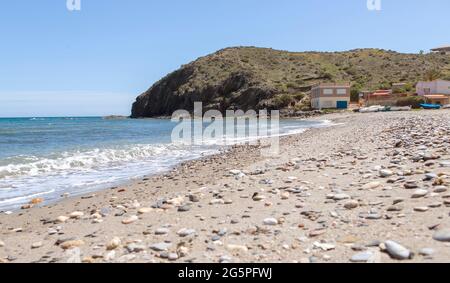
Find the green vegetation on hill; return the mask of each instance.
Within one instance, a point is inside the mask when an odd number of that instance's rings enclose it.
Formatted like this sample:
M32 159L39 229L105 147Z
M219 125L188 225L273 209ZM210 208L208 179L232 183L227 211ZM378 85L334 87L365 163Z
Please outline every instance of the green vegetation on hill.
M246 109L275 109L292 107L297 110L308 108L309 100L308 94L312 85L321 82L351 82L353 97L360 91L390 88L392 83L403 82L412 87L417 81L433 77L450 78L450 56L439 54L405 54L377 49L359 49L343 52L291 52L252 47L237 47L224 49L183 66L158 82L139 97L133 106L132 117L170 116L173 111L180 109L192 110L194 101L203 101L205 109L218 109L222 111L235 108Z

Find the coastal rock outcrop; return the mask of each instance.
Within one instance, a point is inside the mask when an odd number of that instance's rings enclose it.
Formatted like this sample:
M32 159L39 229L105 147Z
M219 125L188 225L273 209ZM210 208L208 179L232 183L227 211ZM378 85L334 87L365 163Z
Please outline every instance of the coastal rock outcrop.
M309 92L313 84L320 82L347 81L353 84L353 92L370 89L389 87L395 82L405 82L410 88L430 70L440 71L443 76L449 76L450 57L439 54L406 54L376 49L359 49L343 52L291 52L252 47L237 47L224 49L194 61L169 74L157 82L148 90L139 96L133 104L131 118L171 116L174 111L181 109L193 111L194 102L201 101L205 110L214 109L223 112L229 109L255 110L266 109L277 109L289 113L303 113L310 107Z

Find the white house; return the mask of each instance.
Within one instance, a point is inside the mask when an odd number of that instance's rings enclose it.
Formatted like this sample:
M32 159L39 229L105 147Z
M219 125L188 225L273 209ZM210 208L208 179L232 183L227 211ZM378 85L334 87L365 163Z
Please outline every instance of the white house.
M438 104L448 104L450 101L450 81L440 80L431 81L427 82L423 81L417 83L416 88L416 93L419 95L425 97L428 102Z

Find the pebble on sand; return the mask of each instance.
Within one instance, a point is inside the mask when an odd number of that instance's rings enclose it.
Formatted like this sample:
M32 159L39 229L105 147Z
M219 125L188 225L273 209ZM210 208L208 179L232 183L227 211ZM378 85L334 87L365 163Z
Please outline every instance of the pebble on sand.
M437 241L446 242L450 242L450 229L443 229L438 231L433 235L433 239Z
M59 246L63 249L66 250L79 247L84 245L85 244L84 241L80 240L72 240L64 242Z
M344 205L345 208L349 210L357 208L359 206L359 202L355 200L351 200L347 202Z
M122 223L126 225L131 224L135 222L139 219L138 216L134 215L130 217L123 220L122 219Z
M78 219L84 216L84 213L79 211L74 211L76 212L73 212L68 216L73 219Z
M66 216L59 216L56 220L57 223L64 223L71 218L68 217Z
M395 259L401 260L412 259L413 255L410 250L409 250L398 243L390 240L389 240L385 242L386 250L391 257Z
M32 244L31 247L33 249L37 249L43 246L43 243L41 242L36 242Z
M229 251L236 252L244 252L244 253L248 252L248 247L243 245L230 244L226 246Z
M149 213L153 211L153 208L149 208L145 207L144 208L140 208L138 211L139 214L145 214Z
M158 252L166 251L173 245L170 243L166 243L162 242L164 243L159 243L151 245L150 248L151 249Z
M381 183L379 182L373 182L363 185L362 189L366 190L375 189L381 186Z
M121 244L121 239L118 237L114 237L107 245L106 247L108 251L114 250L120 246Z
M365 252L358 253L352 256L350 260L351 262L360 263L365 263L372 259L374 255L371 251L363 251Z
M278 220L274 218L266 218L267 219L264 219L263 223L265 224L263 225L273 226L278 225Z

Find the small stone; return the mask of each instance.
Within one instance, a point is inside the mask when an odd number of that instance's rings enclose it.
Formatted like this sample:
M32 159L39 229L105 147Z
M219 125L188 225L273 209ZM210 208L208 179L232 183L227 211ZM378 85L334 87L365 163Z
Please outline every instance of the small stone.
M428 191L426 190L420 189L418 190L417 190L413 193L412 198L420 198L425 197L428 193Z
M357 208L359 206L359 202L355 200L351 200L347 202L344 205L345 208L349 210Z
M131 224L135 222L139 219L138 216L134 215L130 217L123 220L122 223L126 225Z
M4 242L0 240L0 247L4 247L5 245L5 243Z
M405 183L404 187L407 189L413 189L418 188L418 186L416 182L414 181L409 181Z
M126 250L130 253L139 253L145 250L145 246L137 244L138 243L131 243L126 246Z
M337 194L335 195L334 195L333 199L337 201L348 199L352 198L349 195L345 194Z
M177 235L181 237L185 237L190 236L196 233L196 230L194 229L190 229L184 228L180 230L177 233Z
M431 256L433 255L435 251L431 248L424 248L420 250L419 253L420 255L425 256Z
M43 246L43 243L41 242L36 242L32 244L31 247L33 249L37 249Z
M85 244L84 241L80 240L72 240L64 242L59 246L63 249L66 250L79 247L84 245Z
M429 210L429 207L416 207L415 206L414 211L419 212L425 212Z
M237 170L230 170L229 172L233 175L240 175L242 172L243 171Z
M158 228L157 230L156 228L155 234L158 235L165 235L169 234L170 230L169 232L169 229L165 228Z
M245 252L244 253L248 252L248 250L247 246L241 245L230 244L226 246L229 251Z
M200 202L200 197L197 195L189 195L189 200L194 203Z
M149 213L153 211L153 208L143 207L144 208L140 208L138 211L139 214L145 214Z
M210 205L225 204L225 201L222 199L214 199L210 201Z
M447 187L443 186L436 186L433 191L433 192L438 193L442 193L447 192Z
M265 196L258 193L255 193L252 198L254 202L255 201L261 201L266 199L266 198Z
M74 211L76 212L73 212L68 216L73 219L78 219L84 216L84 213L79 211Z
M116 252L114 250L110 250L112 251L107 252L104 257L104 260L108 262L114 260L116 255Z
M57 223L65 223L68 219L69 221L69 217L65 216L59 216L56 220Z
M323 250L324 251L328 251L333 250L335 249L335 245L331 244L316 242L312 245L315 247Z
M379 173L380 177L385 178L389 177L395 174L390 170L386 169L382 169L384 170L380 170Z
M409 250L396 242L390 240L385 242L386 248L386 250L391 257L395 259L401 260L412 259L413 255Z
M438 231L433 235L433 239L437 241L446 242L450 242L450 229L443 229Z
M264 225L272 226L277 225L278 225L278 220L274 218L267 218L263 220Z
M108 251L113 250L114 250L120 246L121 244L121 239L118 237L114 237L107 245L106 247Z
M191 206L189 205L184 205L179 207L178 208L178 212L188 212L191 208Z
M352 256L350 260L352 262L360 263L364 263L368 262L372 257L373 259L374 254L370 251L366 251L359 253Z
M170 253L168 256L168 260L173 261L178 260L179 257L177 253Z
M155 251L161 252L162 251L166 251L173 245L170 243L156 243L158 244L154 244L150 246L150 250L151 249Z
M363 185L362 189L366 190L375 189L381 186L381 183L379 182L373 182Z
M281 195L281 199L284 200L285 200L289 199L290 195L288 192L283 192Z

